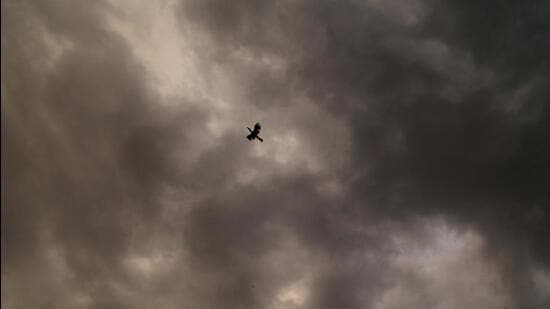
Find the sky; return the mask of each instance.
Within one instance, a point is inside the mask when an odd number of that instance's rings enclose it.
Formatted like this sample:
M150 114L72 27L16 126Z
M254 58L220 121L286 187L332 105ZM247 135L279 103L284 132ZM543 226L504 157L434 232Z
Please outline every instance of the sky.
M323 0L254 1L190 0L133 1L129 0L2 0L1 5L2 180L1 185L1 304L3 308L256 308L279 309L370 308L375 309L550 308L550 5L549 1ZM247 128L260 121L264 143L246 140Z

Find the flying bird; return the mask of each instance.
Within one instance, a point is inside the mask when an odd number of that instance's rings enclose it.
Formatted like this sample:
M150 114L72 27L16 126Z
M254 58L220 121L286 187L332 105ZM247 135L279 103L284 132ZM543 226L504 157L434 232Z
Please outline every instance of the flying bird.
M247 137L248 140L252 140L257 139L261 142L263 142L263 139L260 137L258 135L261 129L261 127L260 123L256 123L254 126L254 130L253 130L248 127L246 128L248 129L250 133Z

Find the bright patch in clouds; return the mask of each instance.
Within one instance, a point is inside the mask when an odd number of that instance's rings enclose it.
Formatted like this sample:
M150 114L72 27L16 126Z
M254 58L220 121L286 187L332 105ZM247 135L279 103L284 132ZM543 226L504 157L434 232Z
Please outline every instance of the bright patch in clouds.
M277 300L283 305L289 305L293 307L295 306L298 307L304 305L307 299L308 295L308 290L306 284L302 281L292 283L292 284L282 289L277 295Z
M499 272L498 268L489 261L484 254L484 240L477 232L469 230L458 230L440 220L435 220L428 223L424 232L430 235L430 239L421 241L410 236L404 235L396 236L393 241L398 252L391 261L392 269L397 279L393 281L390 288L386 290L376 305L375 309L424 308L459 309L464 308L489 308L500 309L511 302Z

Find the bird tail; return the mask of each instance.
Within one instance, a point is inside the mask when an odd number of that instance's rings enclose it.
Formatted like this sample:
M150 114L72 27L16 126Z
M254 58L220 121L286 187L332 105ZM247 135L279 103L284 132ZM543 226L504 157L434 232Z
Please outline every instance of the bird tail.
M260 137L255 137L259 140L261 141L259 142L263 142L263 139Z

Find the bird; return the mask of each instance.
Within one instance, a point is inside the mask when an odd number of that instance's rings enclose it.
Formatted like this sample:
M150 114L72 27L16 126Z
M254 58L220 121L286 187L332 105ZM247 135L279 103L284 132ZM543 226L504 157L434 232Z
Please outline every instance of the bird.
M263 142L263 140L260 136L259 138L259 133L261 129L261 127L260 123L256 123L254 126L254 130L253 130L248 127L246 128L248 129L250 133L246 138L251 141L252 140L257 139L261 142Z

